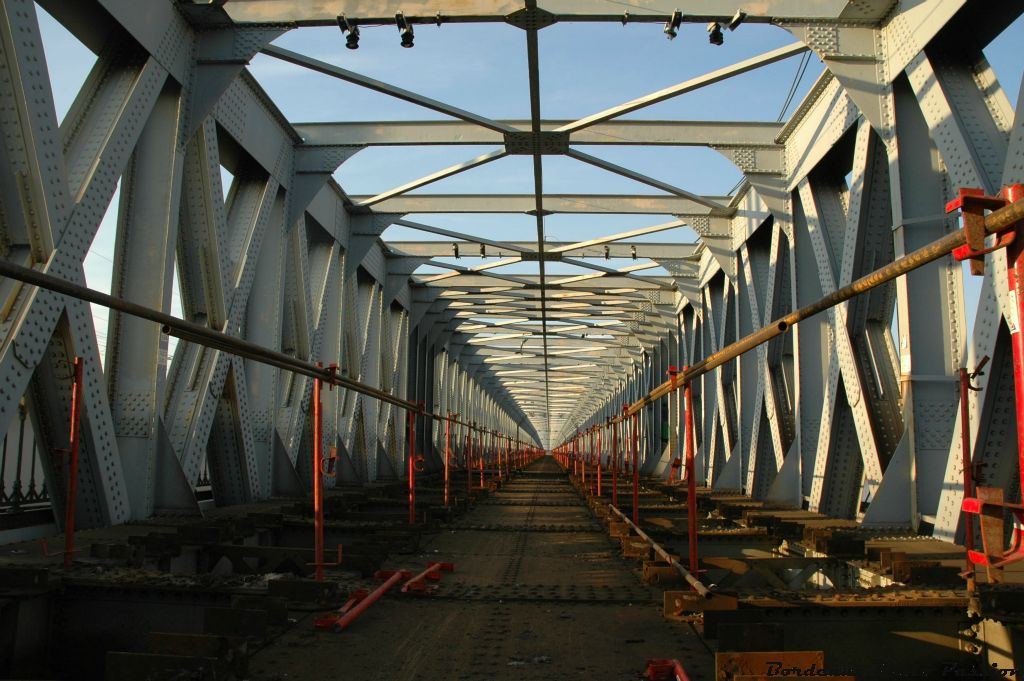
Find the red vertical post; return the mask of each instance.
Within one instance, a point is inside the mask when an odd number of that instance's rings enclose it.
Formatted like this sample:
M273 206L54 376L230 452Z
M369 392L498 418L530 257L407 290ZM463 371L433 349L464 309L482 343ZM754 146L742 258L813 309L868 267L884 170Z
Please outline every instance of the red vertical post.
M485 442L485 434L481 431L478 441L478 452L479 474L479 486L481 490L485 487L484 474Z
M693 575L698 575L697 524L697 511L695 465L692 390L690 382L686 382L684 389L685 413L685 427L684 431L685 443L685 473L687 481L687 508L690 570ZM684 372L689 368L685 367Z
M451 452L451 427L452 413L448 411L445 428L445 449L444 472L444 504L446 508L450 508L450 474Z
M64 569L69 570L72 565L74 546L75 512L78 470L78 460L80 437L80 422L81 404L83 397L83 358L75 357L73 361L73 379L70 422L69 435L69 467L65 516L65 536Z
M619 423L612 422L612 449L611 453L612 475L612 505L618 507L618 486L619 468L618 464L619 446L619 440L618 436L619 430Z
M580 452L581 468L583 472L583 476L582 483L585 491L589 493L589 484L588 480L590 476L588 475L589 471L589 459L588 432L585 432L579 435L580 441Z
M408 427L408 486L409 490L408 503L408 521L410 526L416 525L415 510L415 498L416 494L415 477L416 471L415 440L415 430L416 412L413 410L409 410L407 419Z
M322 382L320 378L315 377L313 387L313 479L314 527L315 579L322 582L324 578L324 549L323 464L323 434L321 392Z
M961 436L964 498L974 497L974 490L969 405L970 377L966 369L961 367L959 370L960 394ZM970 553L974 548L974 520L971 514L965 514L965 547ZM974 565L968 556L966 573L969 592L973 592L976 584L974 572Z
M633 426L632 450L633 478L633 502L632 517L634 524L639 524L639 466L638 462L639 456L639 422L638 414L634 414L632 418Z
M602 467L601 428L599 427L597 431L597 496L602 497Z
M588 457L587 462L590 469L590 475L591 481L588 490L589 492L594 493L596 489L596 482L594 479L594 474L596 467L595 454L595 433L593 425L588 431Z
M472 425L467 425L466 448L465 459L467 474L467 499L471 496L472 488L472 480L473 430Z
M1016 422L1018 449L1018 470L1024 471L1024 327L1024 269L1024 240L1019 233L1009 248L1009 261L1008 275L1010 292L1014 294L1015 313L1017 318L1016 330L1012 334L1012 344L1016 413ZM1017 184L1004 188L1000 196L1012 203L1024 198L1024 185ZM1024 492L1024 474L1019 476L1021 488Z
M671 408L671 396L674 394L676 398L677 414L677 427L681 427L683 414L682 409L683 396L680 394L676 385L676 379L678 372L676 366L671 365L668 370L668 374L672 383L672 392L665 398L670 400L669 404ZM670 463L667 474L667 484L674 484L673 473L682 457L673 460L670 455ZM680 466L679 479L683 480L683 470ZM683 448L681 441L679 445L681 451Z

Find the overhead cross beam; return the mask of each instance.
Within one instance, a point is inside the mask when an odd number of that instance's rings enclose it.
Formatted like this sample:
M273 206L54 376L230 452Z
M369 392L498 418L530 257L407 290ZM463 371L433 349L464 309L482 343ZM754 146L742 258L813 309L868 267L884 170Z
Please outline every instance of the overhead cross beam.
M776 141L784 124L775 122L724 121L693 121L613 119L575 131L570 136L570 142L575 145L626 146L699 146L720 147L759 147L782 148ZM294 124L295 129L306 146L431 146L435 145L458 146L487 146L504 144L506 137L503 132L460 120L424 121L311 122ZM570 125L574 121L562 120L541 120L541 132L548 132ZM529 120L500 120L497 124L521 130L529 129Z
M222 9L236 23L288 23L297 26L335 26L340 14L365 24L393 24L396 13L401 12L411 24L477 23L515 23L514 14L530 10L547 12L548 22L666 23L672 12L662 3L651 0L638 0L622 6L598 0L548 0L538 3L509 0L469 0L444 8L428 0L387 0L371 3L360 0L345 0L327 3L320 0L230 0ZM726 6L716 0L692 0L687 2L680 20L693 23L727 22L737 9L745 10L748 23L817 23L840 20L850 24L875 25L889 14L892 3L886 0L861 0L855 3L847 0L819 0L812 4L813 12L808 12L809 3L796 0L765 0L740 2ZM194 21L201 21L209 14L198 7L190 14Z

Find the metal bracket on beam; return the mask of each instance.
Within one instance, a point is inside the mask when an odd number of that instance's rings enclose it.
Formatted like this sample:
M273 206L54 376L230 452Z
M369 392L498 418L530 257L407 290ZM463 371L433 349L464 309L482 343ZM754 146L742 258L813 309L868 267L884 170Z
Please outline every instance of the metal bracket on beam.
M561 252L556 252L546 251L542 253L536 252L528 252L520 254L521 260L524 262L540 262L538 261L552 262L561 261L563 253Z
M524 30L539 30L552 25L558 21L557 17L552 13L537 7L525 7L506 16L505 19L506 23Z
M543 131L535 133L530 131L517 131L515 132L505 132L504 137L505 150L509 154L523 155L544 154L552 155L557 154L566 154L569 149L569 132Z

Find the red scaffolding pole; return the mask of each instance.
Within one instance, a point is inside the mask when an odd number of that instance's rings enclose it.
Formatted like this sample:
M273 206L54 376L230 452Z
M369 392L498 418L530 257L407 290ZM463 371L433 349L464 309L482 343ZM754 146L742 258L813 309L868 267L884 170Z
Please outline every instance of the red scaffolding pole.
M467 503L471 499L472 491L472 460L473 430L471 426L467 427L466 442L466 446L464 454L464 460L467 472Z
M633 478L632 499L633 497L632 517L634 523L639 524L639 465L638 461L639 457L639 413L633 415L632 424L632 456Z
M415 432L416 412L410 409L407 414L408 436L408 522L411 527L416 524L416 468L415 441Z
M947 205L947 213L961 208L966 243L952 251L957 260L971 260L972 274L982 274L984 270L984 254L996 248L1007 247L1007 283L1017 319L1024 320L1024 223L1020 220L1018 208L1024 196L1024 185L1017 184L1004 188L998 197L988 197L978 189L961 189L959 198ZM1024 504L1004 502L1002 489L978 487L972 497L965 496L961 505L964 512L979 515L983 552L968 550L968 558L973 564L986 566L989 582L1003 582L1003 567L1024 559ZM1018 452L1018 470L1024 470L1024 332L1019 321L1011 332ZM985 211L1010 210L1010 215L1019 217L1005 232L998 236L992 249L986 248L985 235L992 231L988 222L996 216ZM1004 513L1008 510L1014 515L1010 549L1004 550ZM965 458L965 491L971 481L970 466ZM969 435L964 442L965 456L970 456ZM1024 492L1024 474L1020 474L1019 486Z
M444 471L444 504L446 508L450 508L450 477L451 455L451 428L453 416L459 416L449 411L445 423L445 448Z
M323 435L321 393L322 381L318 376L314 379L313 390L313 492L314 514L314 544L315 578L318 582L324 580L324 542L323 473Z
M684 431L685 443L685 472L687 483L687 509L690 571L693 575L698 575L697 516L694 434L693 421L692 384L688 381L684 385L683 399L685 403L685 427Z
M611 421L612 443L612 450L611 454L612 462L612 505L618 506L618 488L619 466L619 425Z
M485 432L480 432L478 439L478 456L477 458L479 466L479 488L483 490L485 486L484 471L486 450L485 449Z
M80 418L83 389L83 358L75 357L73 361L73 380L69 436L69 466L65 515L65 546L63 559L65 571L71 569L74 550L75 512L78 471L78 462L80 438Z

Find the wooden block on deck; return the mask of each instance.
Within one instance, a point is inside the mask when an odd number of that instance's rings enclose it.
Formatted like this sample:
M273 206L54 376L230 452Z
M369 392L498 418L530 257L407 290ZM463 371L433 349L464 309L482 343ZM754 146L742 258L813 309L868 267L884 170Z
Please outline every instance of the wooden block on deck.
M636 538L624 537L620 537L620 539L623 555L626 557L639 558L645 560L650 560L653 556L653 551L650 545L644 540Z
M608 527L610 536L613 538L620 537L627 537L629 533L629 526L624 522L611 521Z
M215 658L224 658L234 654L244 654L247 650L247 643L242 637L202 634L190 634L163 632L150 632L149 637L149 652L162 655L197 656Z
M261 640L267 636L268 615L265 610L254 610L238 608L225 608L207 607L204 612L203 629L206 634L237 636Z
M216 669L217 663L215 659L202 657L119 652L107 652L106 657L106 681L174 681L184 678L194 681L218 681Z
M663 598L663 615L670 619L684 619L687 613L721 610L726 611L737 610L739 601L736 597L723 594L713 594L711 598L705 598L693 591L665 591Z
M672 566L668 566L663 563L651 561L644 561L643 568L642 579L645 584L674 584L682 581L682 577L678 570Z
M239 637L214 635L153 632L149 636L149 652L160 656L169 655L191 657L212 658L218 660L215 668L219 674L230 670L240 678L244 678L247 672L248 656L248 645L245 639Z

